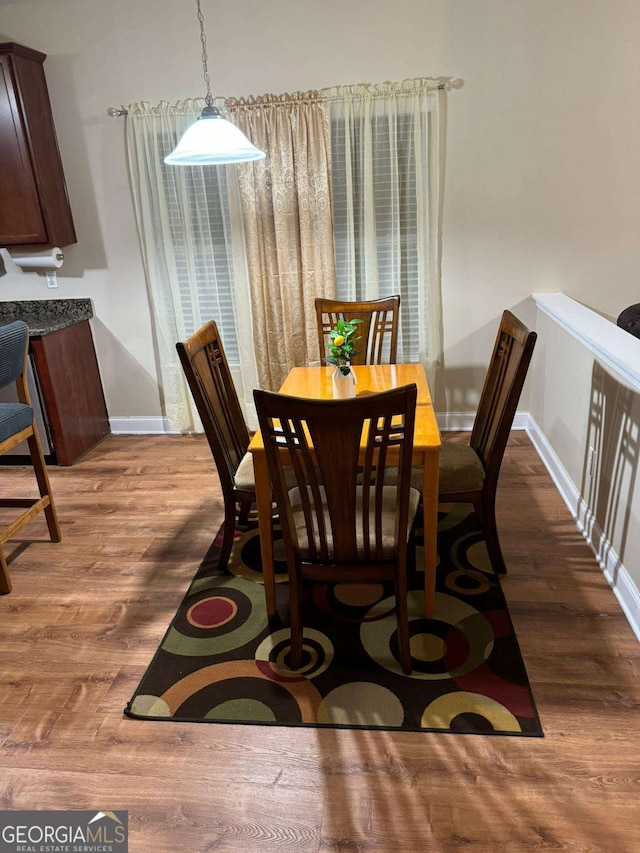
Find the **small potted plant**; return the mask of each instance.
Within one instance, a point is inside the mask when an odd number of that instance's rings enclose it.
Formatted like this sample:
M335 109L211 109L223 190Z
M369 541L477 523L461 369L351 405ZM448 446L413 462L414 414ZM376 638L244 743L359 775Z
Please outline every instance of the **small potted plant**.
M329 364L336 365L332 378L334 398L346 398L355 396L355 386L356 378L351 367L351 359L361 352L355 348L356 342L361 338L357 336L358 326L363 321L358 318L348 321L338 320L335 329L331 329L328 350L330 355L324 359Z

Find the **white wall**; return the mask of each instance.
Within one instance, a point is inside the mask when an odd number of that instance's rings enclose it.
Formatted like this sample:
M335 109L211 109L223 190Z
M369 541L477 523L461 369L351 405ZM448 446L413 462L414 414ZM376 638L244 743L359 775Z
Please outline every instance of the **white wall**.
M460 412L474 408L502 308L509 307L533 324L536 315L526 297L534 291L561 290L612 318L639 298L640 240L640 67L636 55L640 37L640 4L633 0L430 0L203 0L215 94L244 95L421 76L449 76L464 79L464 88L449 96L442 277L449 408ZM97 316L93 326L110 416L153 416L161 413L149 312L125 169L123 120L108 118L106 107L141 100L173 100L203 95L196 5L188 0L0 0L0 36L48 53L45 66L79 242L67 250L56 297L91 296ZM42 277L19 271L9 261L0 283L0 300L50 298Z
M531 377L531 436L620 601L631 623L640 639L640 387L640 341L609 321L562 295L536 297L538 308L536 323L538 339Z

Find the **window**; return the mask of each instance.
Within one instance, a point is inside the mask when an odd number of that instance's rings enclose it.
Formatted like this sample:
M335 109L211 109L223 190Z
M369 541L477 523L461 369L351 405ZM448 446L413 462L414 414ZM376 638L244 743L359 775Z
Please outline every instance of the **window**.
M374 117L371 122L370 152L371 174L365 174L365 123L352 123L350 148L346 142L346 121L335 120L331 122L333 203L337 298L348 300L363 300L401 294L400 347L403 360L416 362L419 357L418 325L420 320L418 293L418 277L416 173L413 126L413 116L404 114L391 124L385 117ZM370 204L373 214L373 230L369 233L365 223L366 209Z
M323 90L321 107L328 115L332 153L333 246L339 299L374 299L398 293L401 298L398 360L423 362L429 373L440 362L442 347L439 239L440 138L438 81L423 78L396 83L344 86ZM175 351L175 342L191 334L211 317L219 323L228 359L238 384L245 384L240 398L251 408L251 389L256 383L251 323L251 311L242 223L246 205L234 171L212 167L177 168L164 166L163 157L172 150L180 133L199 116L203 104L187 100L172 106L163 102L154 108L144 103L129 105L127 121L127 153L135 211L152 306L164 407L171 427L183 431L197 420Z
M209 318L218 323L229 365L238 365L239 361L235 320L234 287L226 168L181 168L163 166L162 172L167 208L169 231L172 240L177 282L181 299L185 335L191 335ZM191 223L191 228L184 228L185 220Z
M419 360L419 340L418 327L420 322L418 248L418 216L416 192L416 161L412 114L403 114L392 124L384 117L373 117L371 124L371 175L365 175L364 126L361 122L352 128L351 150L347 153L345 121L331 121L334 239L337 295L338 299L359 300L401 294L400 349L403 361ZM182 298L186 333L190 334L200 326L200 317L213 317L225 333L225 350L230 364L238 364L238 347L234 321L234 289L226 173L224 168L206 169L196 182L188 168L178 177L175 168L167 167L163 172L179 287ZM187 217L198 224L192 242L185 242L182 221L185 212L182 205L185 197L188 201ZM374 231L369 235L364 221L367 202L373 202ZM194 271L198 300L191 299L190 268ZM186 192L178 193L177 179L187 181ZM199 315L194 317L194 306L199 304Z

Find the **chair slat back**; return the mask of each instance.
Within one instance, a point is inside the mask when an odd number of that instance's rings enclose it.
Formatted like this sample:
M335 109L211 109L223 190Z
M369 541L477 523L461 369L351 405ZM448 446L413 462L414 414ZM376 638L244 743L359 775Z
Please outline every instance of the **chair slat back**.
M307 561L315 564L342 565L379 563L383 561L383 488L395 490L391 505L395 506L394 553L400 544L405 548L417 386L408 386L351 400L323 401L298 398L256 390L254 396L268 464L279 509L286 549L299 561L302 542L309 548ZM384 470L391 465L399 469L393 486L385 485ZM285 478L285 467L294 472L296 485L295 494Z
M486 376L470 441L471 446L478 454L484 465L487 479L497 479L502 459L532 355L537 335L526 327L510 311L504 311L502 317L489 367Z
M377 300L345 302L321 298L315 300L316 313L321 364L328 355L329 334L339 320L347 321L355 319L362 319L359 331L361 339L358 343L360 354L352 359L353 364L368 364L395 363L397 356L398 329L400 302L400 296L396 295L388 298Z
M27 324L19 320L0 327L0 389L16 381L24 372L26 360L29 334L29 330Z
M250 438L216 323L209 321L184 342L178 342L176 346L185 375L199 414L223 487L232 486L236 470L247 450Z

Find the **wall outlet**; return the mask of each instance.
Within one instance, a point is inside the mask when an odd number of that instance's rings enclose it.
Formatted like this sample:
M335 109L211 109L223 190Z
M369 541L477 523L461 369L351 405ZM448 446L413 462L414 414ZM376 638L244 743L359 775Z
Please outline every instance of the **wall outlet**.
M58 286L57 275L55 271L46 271L45 276L48 288L57 288Z
M595 472L596 451L593 447L589 447L587 461L587 473L589 477L593 477Z

